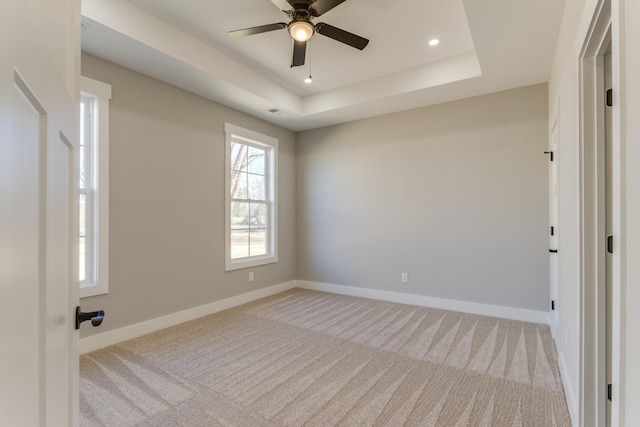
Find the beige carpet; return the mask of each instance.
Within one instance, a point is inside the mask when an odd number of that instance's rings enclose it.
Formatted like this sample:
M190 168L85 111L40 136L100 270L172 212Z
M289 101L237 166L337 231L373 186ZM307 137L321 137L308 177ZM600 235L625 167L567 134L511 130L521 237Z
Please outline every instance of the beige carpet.
M80 362L81 426L350 426L506 426L571 426L557 365L556 353L548 326L296 289L82 356Z

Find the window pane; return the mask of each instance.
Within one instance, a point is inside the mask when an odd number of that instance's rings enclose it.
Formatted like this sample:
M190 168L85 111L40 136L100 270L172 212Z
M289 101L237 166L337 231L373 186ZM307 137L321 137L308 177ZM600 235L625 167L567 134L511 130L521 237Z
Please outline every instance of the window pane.
M86 236L86 194L81 193L80 195L79 212L79 233L82 237Z
M85 280L86 278L86 259L85 252L86 254L85 243L85 239L84 237L80 237L79 242L79 281L81 282Z
M249 191L248 198L252 200L266 200L266 180L265 176L260 175L248 174L248 189Z
M267 253L266 248L266 230L262 229L263 230L252 230L250 234L250 255L253 256L264 255Z
M80 188L86 188L87 186L85 175L86 175L85 166L85 148L84 146L80 146L79 152L80 164Z
M80 235L79 244L79 281L82 282L86 280L91 280L90 265L91 260L88 257L90 256L92 249L91 247L93 239L87 235L88 228L91 226L90 219L87 214L87 208L88 198L86 193L82 192L79 195L79 237Z
M80 146L84 146L86 143L85 139L85 135L87 123L87 118L86 112L88 109L88 102L90 102L85 95L82 95L80 105L80 136L79 140ZM82 155L81 158L82 160Z
M233 230L231 233L231 258L234 259L241 258L249 256L249 232L245 231Z
M247 145L235 142L231 142L231 170L242 171L246 171L247 167Z
M232 181L231 186L231 197L235 199L248 199L248 191L247 187L248 183L247 173L243 172L231 171L231 178Z
M253 147L249 147L248 156L248 172L256 174L264 175L265 173L266 150L258 148Z
M245 230L249 228L249 203L237 202L231 202L231 213L230 224L232 229L243 229Z
M266 204L260 204L252 203L250 210L250 224L252 229L259 228L267 228L267 208Z

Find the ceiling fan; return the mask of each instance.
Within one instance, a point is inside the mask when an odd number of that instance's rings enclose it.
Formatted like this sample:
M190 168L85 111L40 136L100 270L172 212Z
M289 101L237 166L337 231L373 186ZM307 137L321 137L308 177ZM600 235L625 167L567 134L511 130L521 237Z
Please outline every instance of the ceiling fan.
M270 0L290 17L290 22L286 23L282 22L231 31L227 34L233 37L247 36L287 28L294 42L292 63L291 67L304 65L305 61L307 41L316 33L320 34L361 50L367 46L369 40L341 29L322 22L314 24L310 21L320 16L347 0Z

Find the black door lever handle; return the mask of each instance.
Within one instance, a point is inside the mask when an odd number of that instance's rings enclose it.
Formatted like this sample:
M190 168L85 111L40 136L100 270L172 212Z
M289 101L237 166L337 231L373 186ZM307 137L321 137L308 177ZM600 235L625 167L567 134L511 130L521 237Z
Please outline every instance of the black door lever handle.
M89 320L91 320L92 325L95 327L99 326L102 322L105 314L103 310L99 310L91 312L82 312L79 306L76 307L76 312L75 329L79 329L82 322Z
M559 251L556 249L549 249L549 252L552 253L556 253Z

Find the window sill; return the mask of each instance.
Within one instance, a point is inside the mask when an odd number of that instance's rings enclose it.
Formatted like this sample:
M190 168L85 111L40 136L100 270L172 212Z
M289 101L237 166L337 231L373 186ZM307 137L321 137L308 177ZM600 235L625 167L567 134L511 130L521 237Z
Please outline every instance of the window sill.
M83 286L80 286L79 291L79 298L85 298L90 297L107 294L109 293L107 286L93 285L87 285Z
M244 259L235 261L227 260L225 268L225 271L230 271L253 267L263 265L270 264L278 262L278 256L264 256L262 257L257 257Z

